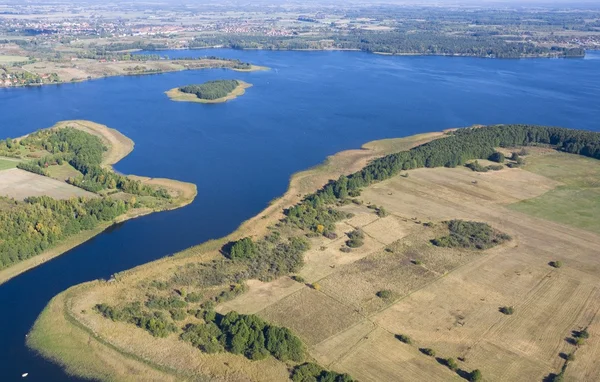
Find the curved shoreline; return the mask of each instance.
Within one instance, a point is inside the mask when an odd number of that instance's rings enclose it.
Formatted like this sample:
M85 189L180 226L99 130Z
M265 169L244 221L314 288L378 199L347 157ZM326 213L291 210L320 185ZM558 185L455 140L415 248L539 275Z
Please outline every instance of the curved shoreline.
M27 346L46 358L58 363L70 374L88 378L94 378L127 380L131 371L145 376L147 380L170 380L192 371L176 370L171 366L158 363L143 354L133 353L119 346L112 338L104 336L99 329L92 326L87 315L76 308L77 302L88 293L99 293L121 287L127 283L136 283L150 275L161 274L170 268L184 265L194 261L203 261L219 256L218 250L224 242L242 237L264 234L268 226L283 217L283 209L295 204L305 195L313 192L325 185L330 179L335 179L343 174L349 174L363 168L369 161L393 152L406 150L444 136L444 132L435 132L394 139L387 139L365 143L360 149L342 151L327 158L321 165L293 174L290 178L287 191L258 214L244 222L233 232L225 237L200 244L171 256L147 263L114 275L115 283L98 280L76 285L54 297L37 319L27 339ZM213 376L221 370L217 366L208 370L201 370ZM210 357L223 357L225 361L231 361L228 355L219 354ZM127 364L128 370L115 366ZM101 360L100 354L109 361ZM248 367L253 367L249 360Z
M252 87L253 85L249 83L239 80L238 80L238 86L225 96L217 99L211 100L198 98L195 94L185 93L179 90L179 88L174 88L167 91L165 93L172 101L181 102L191 102L207 104L212 104L223 103L232 100L245 94L245 89Z
M115 224L156 212L181 208L191 203L197 194L196 185L168 179L155 179L131 176L147 184L155 184L165 188L174 195L173 204L161 209L139 208L133 209L109 222L103 223L91 230L84 231L68 238L56 246L42 253L4 269L0 270L0 285L21 274L63 254L93 238ZM134 142L116 130L90 121L79 120L61 121L50 128L57 128L72 127L99 137L108 148L103 157L102 166L113 170L112 166L132 152L134 147Z

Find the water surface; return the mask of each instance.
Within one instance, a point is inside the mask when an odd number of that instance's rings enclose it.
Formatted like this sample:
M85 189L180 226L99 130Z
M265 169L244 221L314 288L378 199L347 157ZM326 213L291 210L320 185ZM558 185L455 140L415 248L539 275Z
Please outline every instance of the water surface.
M240 73L224 70L190 71L138 77L116 77L80 83L37 88L0 90L0 135L15 137L52 125L59 120L88 119L117 129L135 141L135 150L115 167L123 173L172 178L198 184L198 196L194 204L179 210L155 214L118 225L77 248L0 286L0 380L21 380L21 373L29 372L28 381L62 381L68 379L60 368L36 356L24 346L25 336L37 316L52 297L72 285L99 278L108 278L112 274L176 252L209 239L224 236L265 207L268 201L284 193L291 174L319 163L327 156L345 149L356 148L367 141L476 124L507 123L536 123L600 131L600 53L590 52L586 59L560 59L497 60L473 58L426 57L392 57L353 52L276 52L262 51L200 50L163 52L171 57L214 55L235 58L273 68L266 72ZM255 85L243 96L225 104L210 105L169 101L164 92L174 87L223 78L240 79Z

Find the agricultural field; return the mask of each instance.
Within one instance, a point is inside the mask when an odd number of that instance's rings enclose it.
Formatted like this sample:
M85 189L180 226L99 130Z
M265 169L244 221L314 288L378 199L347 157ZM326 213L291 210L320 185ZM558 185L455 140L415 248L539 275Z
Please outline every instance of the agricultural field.
M537 150L532 152L532 157L526 164L524 169L557 181L561 182L560 186L538 197L519 202L509 206L513 210L518 211L542 218L570 225L600 234L600 186L600 167L597 160L583 157L573 157L568 154L550 151Z
M355 213L355 217L337 225L344 233L358 226L367 234L364 246L344 255L339 250L344 238L331 241L317 240L305 257L306 264L300 274L308 285L279 280L271 283L251 282L249 292L223 305L219 309L255 312L264 318L292 328L310 347L311 355L322 365L366 381L458 380L473 369L480 369L486 381L539 380L559 371L564 361L560 356L575 351L576 347L567 342L572 330L600 328L600 320L594 315L600 310L598 282L600 237L577 228L577 223L569 227L513 211L511 207L528 199L543 198L568 181L559 175L547 177L521 169L506 169L496 172L478 173L462 168L450 169L413 169L406 178L398 177L371 186L362 193L363 206L351 205L342 208ZM451 218L484 221L514 237L511 242L485 252L440 248L431 245L429 240L440 235L443 228L440 222ZM544 156L534 153L527 158L528 168L537 168L558 156L568 169L565 174L588 174L599 168L599 163L578 156L552 152ZM577 350L579 362L572 363L566 372L576 380L588 380L600 371L592 360L600 347L595 340ZM460 360L458 373L451 372L442 362L449 357ZM384 206L389 216L380 219L366 205ZM439 359L421 354L419 348L433 348ZM498 311L502 306L514 306L515 314L508 316ZM399 334L408 335L414 344L408 345L394 337ZM380 290L390 290L393 296L387 300L376 296ZM560 269L549 267L550 261L560 261L566 265ZM318 291L309 286L317 282Z
M0 55L0 65L12 64L14 63L25 62L29 60L29 58L24 56L1 55Z
M37 196L49 196L56 199L68 199L72 197L82 197L93 198L98 196L92 193L52 178L47 177L22 170L14 168L9 170L0 171L0 196L22 200L28 197Z
M271 323L290 328L306 345L311 359L330 370L347 373L362 381L463 381L475 368L481 371L485 381L527 380L539 381L560 371L568 354L576 353L576 360L569 363L565 376L569 380L592 380L600 371L596 360L600 347L600 287L600 260L597 256L600 238L593 230L582 229L577 219L558 222L542 218L537 212L546 208L540 203L537 211L519 211L514 206L546 197L562 187L587 188L598 170L599 162L543 149L532 149L523 168L504 168L498 171L476 172L464 167L415 169L363 189L360 196L336 208L351 215L336 224L332 237L310 237L311 248L304 255L304 266L295 274L270 281L248 280L245 292L216 306L216 312L254 314ZM421 136L336 155L321 166L295 175L287 194L231 236L116 275L113 282L98 281L75 287L52 302L39 320L31 338L33 347L53 349L80 348L90 340L84 335L68 339L40 335L48 324L66 330L69 325L50 317L48 311L61 312L95 333L94 349L75 355L68 351L62 356L77 374L94 376L101 370L109 370L108 379L134 373L150 373L147 366L174 376L230 380L285 380L290 366L270 359L254 361L227 353L209 355L198 351L173 335L161 340L124 322L110 321L93 312L95 304L105 302L109 304L145 300L153 282L162 282L177 272L222 259L218 249L229 240L249 235L264 235L267 226L279 220L282 206L289 206L330 179L359 168L379 153L406 148L438 136ZM431 242L449 233L446 221L453 219L482 222L510 236L510 240L484 251L473 248L441 248ZM586 328L592 335L582 346L574 346L573 332ZM119 352L131 360L140 357L145 361L130 364L130 372L118 369ZM358 230L363 234L360 245L347 250L348 238ZM201 290L206 296L219 292L214 287ZM557 161L568 170L562 173L554 169ZM446 365L447 357L457 363L453 370ZM168 377L150 374L149 380ZM183 323L197 322L190 316Z

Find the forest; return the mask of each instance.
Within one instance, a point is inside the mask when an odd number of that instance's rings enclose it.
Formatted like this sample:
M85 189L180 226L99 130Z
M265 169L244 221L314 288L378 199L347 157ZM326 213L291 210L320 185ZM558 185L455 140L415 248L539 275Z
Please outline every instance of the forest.
M426 31L407 34L400 31L381 32L359 31L353 31L346 34L333 34L326 36L321 36L317 39L313 38L296 36L237 35L229 36L206 36L198 37L190 42L190 48L208 47L217 45L221 45L235 49L297 50L306 49L323 49L332 48L391 54L448 55L500 58L516 58L533 56L566 57L582 57L586 54L583 48L545 47L526 42L516 41L507 41L507 39L488 35L448 35Z
M0 197L0 270L39 254L65 239L82 231L92 229L101 223L111 221L118 216L124 214L131 207L131 203L105 198L86 199L82 198L73 198L66 200L57 200L45 196L27 198L22 202Z
M197 98L207 100L214 100L225 97L235 89L240 83L236 80L214 80L216 81L211 81L198 85L191 85L180 87L179 90L184 93L195 94Z

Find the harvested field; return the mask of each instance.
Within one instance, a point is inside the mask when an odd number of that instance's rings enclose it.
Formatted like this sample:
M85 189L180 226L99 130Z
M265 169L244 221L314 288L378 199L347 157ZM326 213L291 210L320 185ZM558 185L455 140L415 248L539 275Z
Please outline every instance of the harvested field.
M49 196L58 199L68 199L72 197L85 197L92 198L97 197L97 195L54 179L35 174L19 169L14 168L0 172L0 195L20 200L33 196Z
M312 346L348 328L363 318L359 313L328 296L311 288L303 288L302 290L283 299L279 303L272 305L257 314L269 321L289 328L304 341L307 345Z

